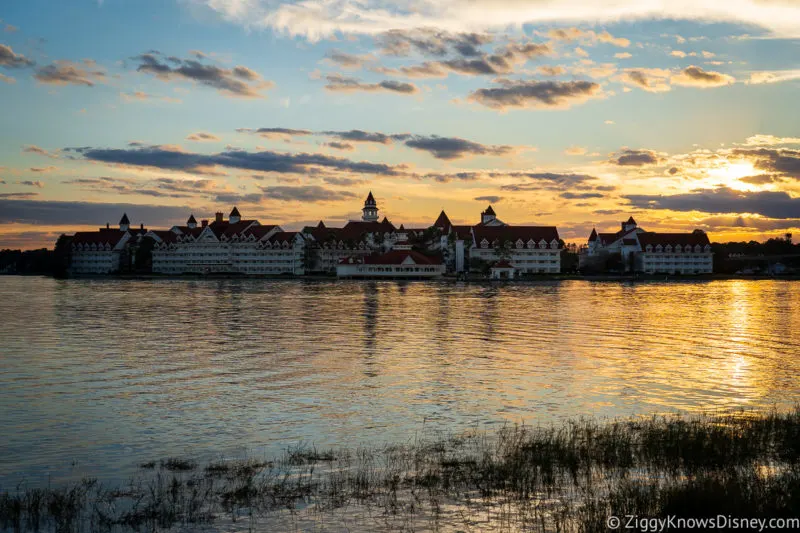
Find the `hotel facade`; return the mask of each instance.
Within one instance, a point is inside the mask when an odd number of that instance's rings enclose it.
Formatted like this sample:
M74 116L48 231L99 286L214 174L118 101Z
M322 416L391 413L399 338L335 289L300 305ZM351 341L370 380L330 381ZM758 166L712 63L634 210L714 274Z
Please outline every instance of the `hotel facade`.
M649 274L677 274L686 275L709 274L713 272L713 252L707 234L701 230L696 230L690 233L669 233L649 232L639 227L631 216L626 222L621 223L621 229L615 233L599 233L593 229L589 237L586 249L579 257L580 266L585 269L601 269L611 261L615 263L625 272L637 272Z
M320 222L297 231L286 231L281 226L244 218L235 206L226 220L220 211L212 221L199 221L191 214L185 224L161 230L132 229L127 215L123 215L118 228L104 227L95 232L78 232L72 237L70 274L106 274L129 271L145 272L144 265L136 265L139 249L149 250L150 273L169 275L192 274L231 274L258 276L325 274L348 278L360 277L433 278L448 273L478 273L498 279L511 279L532 275L560 273L564 245L555 226L514 226L500 220L492 206L481 212L479 222L473 225L454 225L443 210L429 228L396 227L386 217L380 218L377 202L370 191L363 205L361 218L336 227ZM615 233L599 233L594 229L579 260L582 271L612 270L656 274L706 274L713 272L713 256L708 236L700 230L689 233L658 233L645 231L631 218Z

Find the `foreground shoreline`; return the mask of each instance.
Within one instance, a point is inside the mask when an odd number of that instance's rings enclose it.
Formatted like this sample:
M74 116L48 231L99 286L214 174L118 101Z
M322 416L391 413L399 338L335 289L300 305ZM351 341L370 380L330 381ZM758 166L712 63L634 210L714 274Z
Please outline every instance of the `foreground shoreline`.
M142 464L140 472L128 484L106 487L91 479L63 487L33 488L0 488L0 527L8 531L184 531L188 530L309 531L479 530L508 531L605 531L609 516L686 517L797 518L800 514L800 406L790 411L740 411L730 414L687 416L654 416L615 420L573 419L558 425L536 427L509 426L492 433L476 432L425 439L414 437L405 443L377 448L319 450L311 446L289 447L280 457L223 459L202 464L191 458L166 458Z

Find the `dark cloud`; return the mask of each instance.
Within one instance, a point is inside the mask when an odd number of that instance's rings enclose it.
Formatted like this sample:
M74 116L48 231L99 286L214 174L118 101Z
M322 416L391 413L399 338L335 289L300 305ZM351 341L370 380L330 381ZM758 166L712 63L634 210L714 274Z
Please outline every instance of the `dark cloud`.
M153 75L164 81L191 81L217 89L220 93L230 96L250 98L263 98L262 91L273 86L273 82L263 81L258 73L244 66L237 66L232 69L227 69L204 63L196 59L184 59L173 57L169 57L164 60L160 60L160 54L151 52L133 58L140 62L136 71Z
M414 84L390 80L386 80L376 83L365 83L356 78L347 77L337 74L326 75L327 83L324 88L329 91L346 92L358 91L375 92L390 92L400 94L414 94L418 92L418 88Z
M700 67L692 65L682 70L679 74L675 75L671 78L673 83L679 85L695 87L717 87L731 84L735 82L735 78L731 76L722 73L711 71L706 71Z
M21 185L30 186L40 188L44 188L44 183L40 181L24 180L26 181L23 181L17 182Z
M661 209L684 212L696 211L708 213L750 213L776 219L796 218L800 212L800 198L792 198L787 192L771 191L745 192L724 187L716 189L704 189L676 195L630 195L624 196L633 206L645 209Z
M352 151L356 148L352 144L344 142L335 141L331 141L326 143L324 145L337 150L346 151Z
M0 43L0 66L7 68L20 68L32 66L36 63L21 54L16 54L11 47Z
M361 162L320 154L300 153L296 154L280 153L272 151L251 152L243 151L228 151L210 155L178 151L159 146L118 149L93 148L89 147L66 149L78 153L88 160L114 164L159 168L167 170L194 171L215 166L256 171L284 173L302 173L307 171L309 167L323 167L335 170L383 175L396 175L400 173L396 167L380 163Z
M399 134L391 135L378 132L369 132L361 130L350 130L348 131L326 131L320 132L324 135L330 136L344 141L353 142L360 142L384 144L389 144L396 140L404 140L410 136L407 134Z
M775 176L767 174L763 174L761 175L756 175L739 178L739 181L750 184L755 185L762 185L777 182L782 180Z
M601 193L589 192L580 193L570 192L564 192L560 194L560 198L569 199L583 199L602 198L605 196Z
M97 68L93 61L85 61L82 63L78 63L67 61L57 61L49 65L38 68L34 74L34 78L41 83L53 85L79 85L93 87L96 83L104 81L106 77L104 71Z
M659 160L657 153L651 150L632 150L628 149L622 151L611 160L612 163L621 166L641 166L658 164Z
M300 186L296 187L284 186L275 186L271 187L264 187L263 190L265 199L283 201L319 202L330 201L336 201L357 198L356 194L350 192L333 190L319 186Z
M240 128L235 131L242 133L253 133L266 138L280 138L292 136L306 136L313 135L314 131L299 129L281 128L264 128L254 129Z
M505 198L501 196L488 195L484 196L479 196L474 198L475 201L485 202L492 203L492 204L501 202L501 201Z
M14 193L0 193L0 199L32 199L39 195L35 192L16 192ZM3 223L5 218L3 213L0 213L0 223ZM5 202L0 202L0 210L4 206ZM10 221L4 221L6 222L14 222L14 220Z
M493 39L490 35L474 33L452 33L444 31L426 28L411 30L392 30L380 35L377 40L384 55L405 56L414 50L423 55L439 57L445 56L450 51L466 57L475 56L481 53L479 49L482 45L490 43Z
M619 80L625 84L634 86L649 92L666 92L671 90L669 79L671 74L670 70L654 68L640 68L638 69L627 69L620 75Z
M198 210L185 207L129 204L123 203L98 203L59 201L15 200L2 199L0 203L0 223L18 223L67 226L88 225L99 226L107 222L117 222L122 213L127 213L130 219L136 223L144 222L146 226L170 226L175 223L185 221L187 214Z
M200 142L204 142L219 141L220 138L210 133L204 132L197 132L193 133L185 138L190 141Z
M343 52L337 49L329 51L326 55L326 60L339 66L345 69L357 69L362 67L364 63L372 59L368 56L359 56Z
M47 157L52 159L56 159L58 158L57 154L52 153L45 149L35 145L25 145L22 151L25 153L30 153Z
M513 152L513 147L502 145L495 146L489 145L485 145L459 138L449 137L441 137L435 135L431 136L415 136L405 141L405 145L411 148L428 152L438 159L447 160L458 159L470 155L487 155L496 156L505 155Z
M745 157L754 161L756 168L796 179L800 179L800 150L788 149L782 149L763 148L759 149L736 149L732 151L733 155Z
M620 210L596 210L592 212L594 214L608 216L618 214L624 211Z
M538 107L557 108L566 108L575 103L580 103L592 98L597 98L601 96L601 88L599 84L587 81L570 81L566 82L556 81L517 81L506 79L499 79L500 87L478 89L470 94L469 100L494 109L504 110L510 108L534 108Z

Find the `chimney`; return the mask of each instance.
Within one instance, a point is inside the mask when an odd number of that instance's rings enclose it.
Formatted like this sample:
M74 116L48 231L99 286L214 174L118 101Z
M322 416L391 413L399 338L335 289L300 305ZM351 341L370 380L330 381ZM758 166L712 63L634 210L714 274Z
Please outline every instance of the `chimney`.
M144 224L142 222L140 225L140 228L143 232L144 228Z
M110 223L107 222L106 229L110 229Z
M206 227L208 226L209 222L207 219L203 219L201 222L201 227L205 228Z
M224 222L223 221L223 213L221 212L216 212L215 217L215 222L220 223Z

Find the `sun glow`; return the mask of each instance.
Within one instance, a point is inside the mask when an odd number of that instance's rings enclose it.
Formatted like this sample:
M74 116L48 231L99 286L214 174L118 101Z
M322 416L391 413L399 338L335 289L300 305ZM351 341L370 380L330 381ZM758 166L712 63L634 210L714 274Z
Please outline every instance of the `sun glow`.
M714 179L716 183L721 183L734 189L746 191L758 189L754 185L738 181L742 178L759 174L761 173L754 168L753 164L749 162L739 162L735 163L726 163L716 168L708 169L707 173L709 177Z

